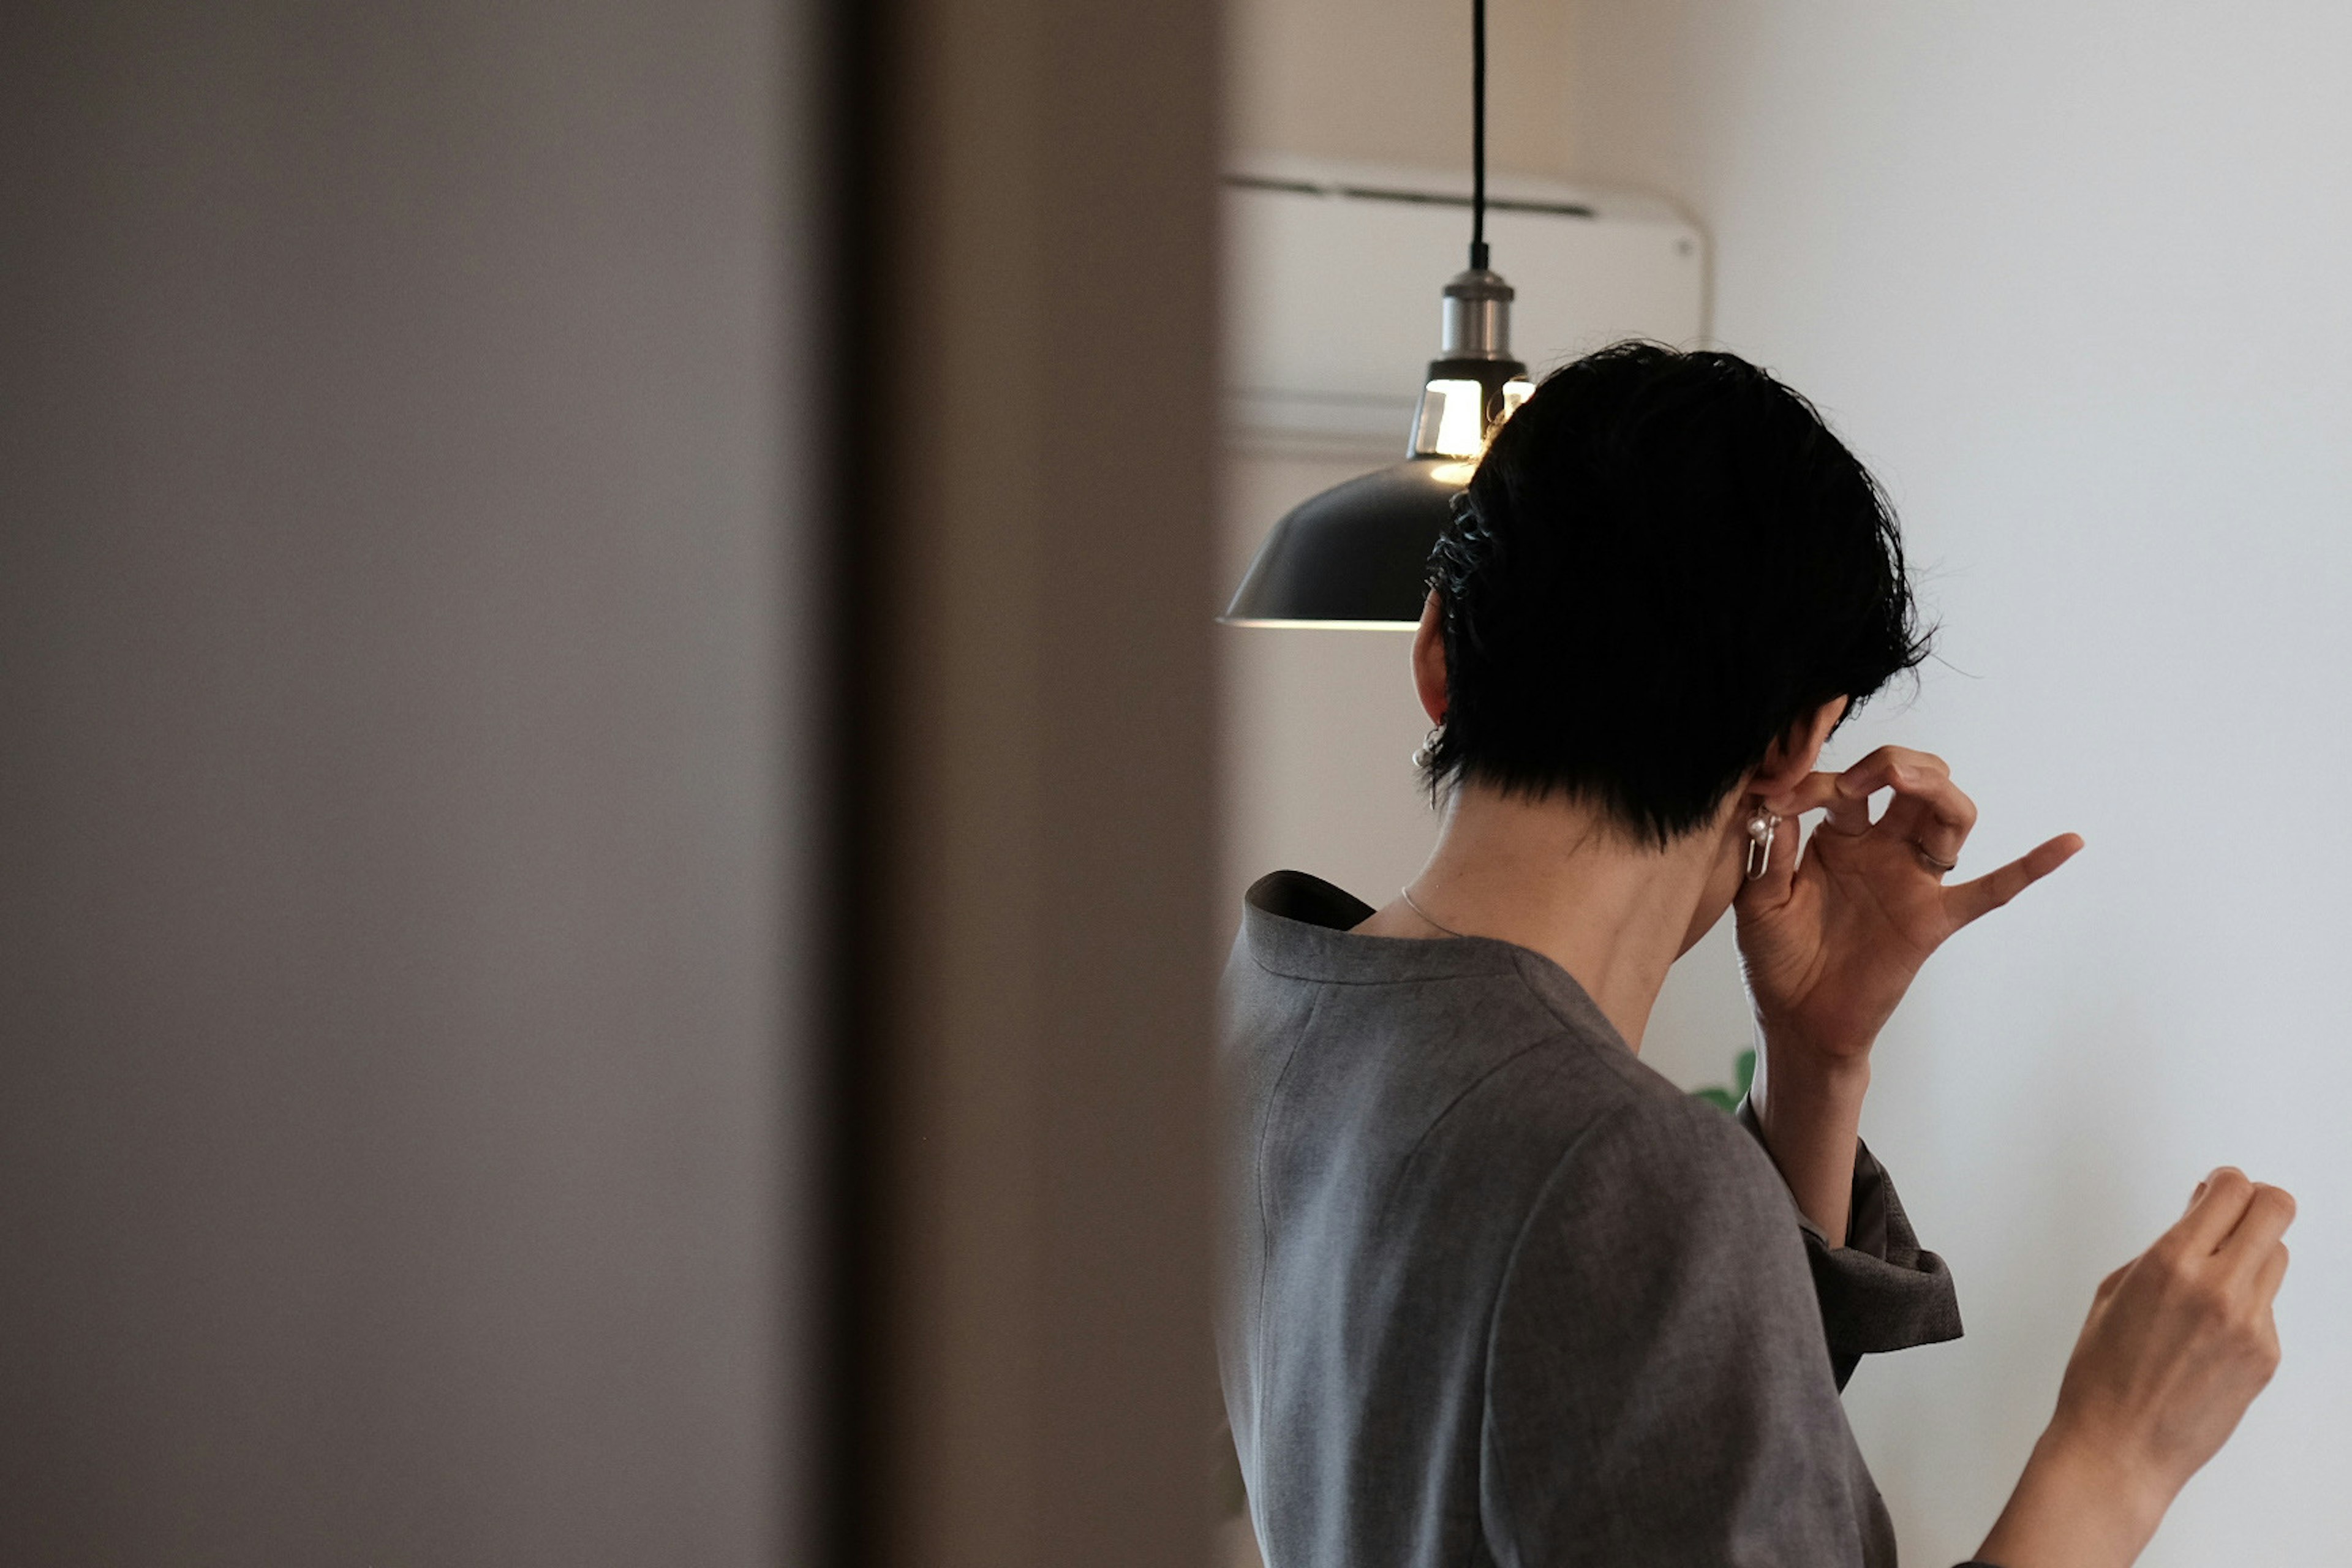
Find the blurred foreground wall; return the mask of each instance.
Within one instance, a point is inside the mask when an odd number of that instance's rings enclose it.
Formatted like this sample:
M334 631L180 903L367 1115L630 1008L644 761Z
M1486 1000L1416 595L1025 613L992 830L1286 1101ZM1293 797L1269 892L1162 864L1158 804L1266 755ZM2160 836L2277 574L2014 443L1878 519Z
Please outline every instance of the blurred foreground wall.
M807 151L788 53L804 8L758 4L331 6L18 5L0 23L0 142L12 211L0 248L0 1559L12 1563L679 1563L769 1561L803 1529L805 1402L786 1373L805 1324L805 1093L811 1045L794 937L805 915L811 516L799 486L806 258L793 192Z
M886 131L872 163L875 306L853 401L861 423L850 510L869 711L856 787L874 875L851 890L863 933L865 1103L874 1113L867 1264L877 1310L864 1321L866 1544L880 1563L981 1568L1194 1568L1206 1557L1216 1423L1207 1163L1216 771L1212 690L1217 6L1201 0L903 0L873 37Z
M1213 778L1208 654L1215 24L1205 4L735 3L368 6L17 5L0 26L0 1563L123 1565L1189 1564L1204 1550L1213 1426L1205 1132Z

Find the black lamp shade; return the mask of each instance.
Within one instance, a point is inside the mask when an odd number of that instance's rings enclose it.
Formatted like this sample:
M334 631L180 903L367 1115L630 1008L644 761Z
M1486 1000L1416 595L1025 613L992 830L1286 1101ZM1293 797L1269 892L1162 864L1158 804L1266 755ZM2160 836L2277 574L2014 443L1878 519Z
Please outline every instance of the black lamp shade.
M1428 587L1428 563L1434 544L1474 468L1459 459L1424 458L1402 462L1339 485L1298 505L1275 524L1221 620L1229 624L1285 626L1410 626L1418 623Z

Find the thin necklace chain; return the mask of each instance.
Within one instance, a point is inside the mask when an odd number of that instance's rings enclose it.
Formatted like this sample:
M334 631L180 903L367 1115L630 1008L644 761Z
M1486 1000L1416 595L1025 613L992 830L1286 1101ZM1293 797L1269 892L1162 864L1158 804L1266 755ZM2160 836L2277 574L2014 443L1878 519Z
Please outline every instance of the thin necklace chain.
M1400 888L1400 894L1411 909L1428 924L1450 936L1457 938L1466 938L1468 934L1458 931L1437 921L1423 909L1412 896L1408 887Z

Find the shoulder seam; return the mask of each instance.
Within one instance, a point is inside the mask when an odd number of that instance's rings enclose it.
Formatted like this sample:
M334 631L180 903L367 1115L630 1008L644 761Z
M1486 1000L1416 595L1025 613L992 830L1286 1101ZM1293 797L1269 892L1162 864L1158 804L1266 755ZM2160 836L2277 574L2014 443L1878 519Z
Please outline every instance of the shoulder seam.
M1639 1119L1654 1101L1637 1098L1623 1100L1583 1128L1563 1149L1535 1190L1535 1194L1505 1256L1485 1330L1480 1386L1481 1430L1492 1417L1494 1375L1502 1309L1510 1293L1524 1247L1538 1215L1544 1211L1565 1166L1578 1157L1587 1143L1630 1119ZM1709 1126L1706 1119L1691 1119L1686 1112L1708 1109L1685 1098L1678 1106L1686 1109L1678 1118L1692 1125ZM1754 1144L1745 1129L1726 1121L1742 1143ZM1504 1496L1505 1514L1511 1511L1511 1500Z
M1580 1021L1563 1015L1543 990L1528 976L1527 958L1542 959L1540 954L1515 952L1511 955L1512 972L1525 989L1534 996L1538 1005L1560 1023L1563 1028L1574 1033L1590 1033L1590 1021ZM1637 1055L1632 1047L1588 994L1587 1000L1593 1013L1619 1047L1631 1056ZM1568 979L1581 990L1581 984L1570 974ZM1549 960L1543 960L1547 966L1556 968Z
M1271 1221L1265 1168L1266 1144L1275 1121L1278 1100L1328 992L1319 986L1294 1037L1267 1094L1265 1107L1253 1140L1252 1162L1258 1198L1261 1243L1261 1257L1255 1332L1253 1421L1265 1402L1266 1388L1265 1366L1267 1296L1273 1270L1274 1230ZM1253 1430L1252 1442L1255 1444L1259 1436Z
M1397 1193L1402 1189L1404 1178L1424 1145L1444 1121L1467 1099L1501 1072L1528 1057L1553 1047L1570 1046L1580 1042L1573 1031L1563 1030L1544 1034L1508 1052L1463 1086L1429 1121L1399 1163L1397 1180L1388 1201L1393 1204Z
M1488 1321L1485 1330L1480 1384L1481 1469L1485 1465L1485 1430L1493 1417L1493 1378L1496 1357L1496 1338L1503 1303L1508 1293L1526 1239L1562 1170L1590 1139L1628 1113L1635 1102L1620 1103L1589 1124L1566 1144L1538 1185L1507 1252L1488 1310ZM1506 1516L1513 1513L1512 1500L1506 1494L1504 1500ZM1495 1478L1498 1489L1503 1487L1503 1477Z

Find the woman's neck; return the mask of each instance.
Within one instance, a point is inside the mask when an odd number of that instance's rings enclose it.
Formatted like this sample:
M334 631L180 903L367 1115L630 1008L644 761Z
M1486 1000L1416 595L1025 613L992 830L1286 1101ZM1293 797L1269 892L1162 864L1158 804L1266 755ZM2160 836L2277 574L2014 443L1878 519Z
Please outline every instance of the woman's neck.
M1427 939L1454 933L1504 940L1549 956L1577 980L1631 1047L1638 1051L1646 1023L1671 963L1718 917L1737 884L1737 863L1727 861L1727 834L1719 830L1689 835L1663 850L1636 840L1586 802L1561 796L1535 800L1466 783L1451 795L1437 846L1410 890L1357 928L1369 934Z

